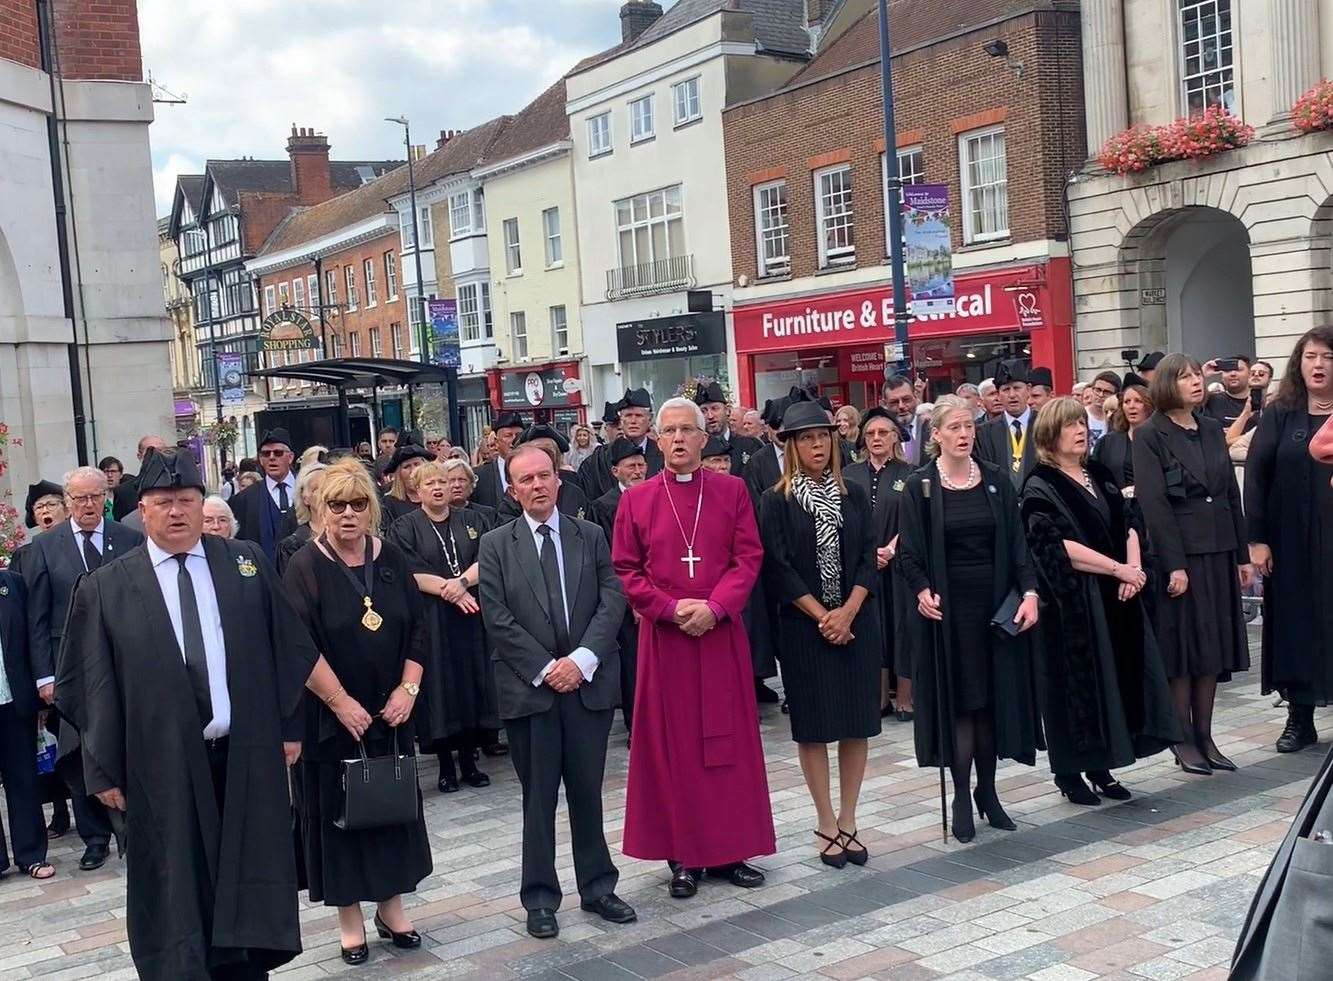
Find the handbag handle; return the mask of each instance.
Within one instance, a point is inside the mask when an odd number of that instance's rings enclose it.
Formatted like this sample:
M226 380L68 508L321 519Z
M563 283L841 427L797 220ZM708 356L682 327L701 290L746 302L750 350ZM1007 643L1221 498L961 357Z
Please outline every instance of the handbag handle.
M401 756L399 752L398 733L401 727L393 727L393 752L395 780L401 780L402 776L401 767ZM363 766L362 771L362 777L363 783L370 783L369 759L362 739L358 738L356 742Z

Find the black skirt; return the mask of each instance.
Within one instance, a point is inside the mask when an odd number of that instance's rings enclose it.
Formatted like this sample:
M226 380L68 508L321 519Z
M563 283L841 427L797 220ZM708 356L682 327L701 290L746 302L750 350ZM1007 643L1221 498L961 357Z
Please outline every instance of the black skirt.
M993 543L995 527L983 483L967 491L946 491L944 495L945 537L949 608L944 610L944 628L951 631L953 698L955 717L991 708L994 701L992 671L992 629L994 577Z
M1163 573L1157 577L1155 599L1157 639L1168 678L1216 676L1219 681L1228 681L1232 672L1247 671L1250 665L1247 632L1242 607L1236 554L1230 551L1186 556L1188 588L1182 597L1170 597L1167 592L1169 574Z
M879 695L881 660L878 622L871 598L867 600L852 626L853 641L845 646L830 645L822 638L814 621L801 614L782 612L777 624L782 638L779 652L793 740L799 743L824 743L873 737L881 732Z

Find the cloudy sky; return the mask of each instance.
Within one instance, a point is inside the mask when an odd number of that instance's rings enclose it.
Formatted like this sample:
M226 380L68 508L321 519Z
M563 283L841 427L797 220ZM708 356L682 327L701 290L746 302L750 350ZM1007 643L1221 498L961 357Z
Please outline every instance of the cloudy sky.
M403 158L401 129L381 119L406 113L413 124L413 141L433 146L439 130L468 128L499 114L516 112L582 57L619 42L618 0L225 0L139 0L144 67L162 87L189 98L185 105L157 105L151 136L158 214L168 213L177 173L199 172L207 158L283 158L291 124L311 127L328 135L335 159Z

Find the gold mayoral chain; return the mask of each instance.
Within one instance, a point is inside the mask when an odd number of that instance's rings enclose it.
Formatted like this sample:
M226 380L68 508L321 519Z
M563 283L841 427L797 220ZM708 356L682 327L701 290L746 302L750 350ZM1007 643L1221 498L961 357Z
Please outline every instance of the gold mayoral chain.
M1013 459L1011 465L1013 473L1020 473L1022 466L1022 460L1028 435L1028 426L1021 429L1022 436L1016 436L1011 428L1008 435L1011 446Z
M686 546L686 555L679 560L687 565L688 575L691 580L695 577L695 565L702 561L701 557L695 555L693 545L697 537L701 512L703 485L700 485L694 520L693 530L690 536L685 535L684 528L671 495L668 488L668 481L664 480L663 487L676 522Z

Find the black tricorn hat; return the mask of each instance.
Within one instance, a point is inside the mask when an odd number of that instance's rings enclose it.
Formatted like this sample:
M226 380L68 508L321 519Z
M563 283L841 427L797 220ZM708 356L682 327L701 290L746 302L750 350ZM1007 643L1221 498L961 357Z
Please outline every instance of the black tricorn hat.
M1131 386L1135 386L1147 388L1150 383L1140 375L1134 372L1129 372L1124 377L1122 390Z
M1029 383L1030 378L1027 364L1019 359L1001 362L994 373L993 380L997 389L1011 383Z
M516 412L511 411L502 412L491 421L491 429L494 431L507 428L524 428L525 424L521 416Z
M711 457L730 456L730 446L718 436L710 435L705 445L701 455L701 459Z
M1050 389L1054 388L1053 376L1051 369L1043 367L1033 367L1028 374L1028 379L1030 384L1035 386L1039 385Z
M644 450L638 445L623 437L619 437L611 443L609 450L610 464L614 466L634 456L644 456Z
M769 427L776 430L780 427L785 410L791 403L790 398L785 397L774 400L767 400L761 413L761 421Z
M552 440L562 454L569 451L569 444L566 438L555 429L547 424L534 424L524 430L516 441L516 445L530 442L535 439L544 438Z
M694 396L694 402L700 406L712 403L719 403L726 404L727 400L719 383L714 381L706 384L701 384L697 386Z
M653 406L651 396L645 388L628 389L617 407L621 411L630 408L639 408L651 411Z
M434 454L420 446L413 443L407 443L396 447L385 465L382 472L386 474L393 474L405 463L412 459L435 460Z
M36 527L37 523L34 512L34 507L39 499L49 496L56 496L61 498L63 503L63 489L60 485L48 480L42 480L29 486L25 506L25 523L28 528Z
M137 489L140 500L147 491L161 489L195 488L203 494L207 493L205 484L193 455L189 451L176 449L172 450L150 450L143 459Z
M1158 351L1153 351L1143 356L1137 366L1138 372L1150 371L1155 369L1165 356L1164 352Z
M802 401L794 403L785 411L779 436L785 440L791 435L807 429L820 429L835 430L835 424L829 420L825 410L815 402Z
M294 447L289 433L284 428L276 427L265 432L258 445L261 449L264 445L275 444L275 443L285 445L289 450L294 452Z
M879 405L875 405L869 409L862 415L861 426L863 432L866 425L874 419L883 419L887 421L897 429L898 423L896 419L885 407Z
M618 400L614 402L606 402L602 419L603 424L614 425L619 425L619 409L621 404Z

